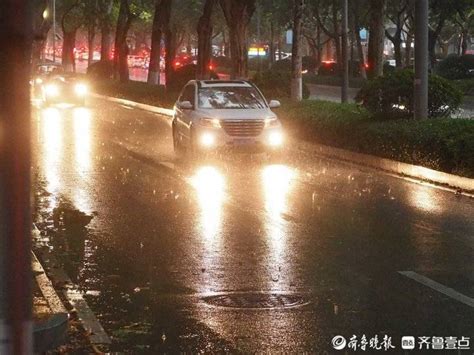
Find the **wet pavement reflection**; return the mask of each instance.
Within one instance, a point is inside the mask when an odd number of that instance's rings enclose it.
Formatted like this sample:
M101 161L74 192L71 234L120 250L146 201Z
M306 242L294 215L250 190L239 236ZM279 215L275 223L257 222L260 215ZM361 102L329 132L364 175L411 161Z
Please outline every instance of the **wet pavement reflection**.
M335 334L350 335L355 332L389 333L394 337L406 332L434 334L447 330L438 324L448 324L454 332L468 336L473 327L473 311L401 276L399 270L416 270L444 281L454 274L452 288L460 288L474 298L473 289L460 285L472 271L474 239L474 200L445 191L323 159L308 151L288 149L287 156L276 164L261 156L219 156L191 162L173 154L168 121L155 115L98 100L90 100L88 107L61 107L37 108L34 112L34 171L37 178L37 224L46 234L43 245L57 255L69 275L83 292L91 307L114 340L111 350L148 353L185 351L304 352L330 351L330 341Z

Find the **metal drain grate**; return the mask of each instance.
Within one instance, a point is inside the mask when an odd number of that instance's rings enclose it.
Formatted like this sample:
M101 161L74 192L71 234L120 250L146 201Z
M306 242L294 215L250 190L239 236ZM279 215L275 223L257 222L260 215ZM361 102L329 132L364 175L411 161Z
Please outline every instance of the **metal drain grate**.
M297 294L263 293L254 292L256 293L248 292L250 293L236 293L222 294L204 297L203 300L210 305L220 307L242 309L274 309L291 308L303 306L311 303L302 296L303 295Z

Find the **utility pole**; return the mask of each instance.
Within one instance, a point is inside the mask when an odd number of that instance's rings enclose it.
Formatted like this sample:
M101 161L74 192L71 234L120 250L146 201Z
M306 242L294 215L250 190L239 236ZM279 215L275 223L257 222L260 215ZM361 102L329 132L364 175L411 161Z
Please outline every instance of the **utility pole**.
M414 94L414 119L423 119L428 118L428 0L415 0L415 71Z
M341 103L347 103L348 99L349 76L348 71L349 71L348 62L348 4L348 0L341 0L342 2L342 49L341 53L342 61L341 65L342 73L341 98Z
M31 244L30 181L31 168L30 157L30 99L29 94L30 64L32 41L32 0L1 0L0 5L0 75L0 278L0 354L8 354L23 355L32 353L31 277Z

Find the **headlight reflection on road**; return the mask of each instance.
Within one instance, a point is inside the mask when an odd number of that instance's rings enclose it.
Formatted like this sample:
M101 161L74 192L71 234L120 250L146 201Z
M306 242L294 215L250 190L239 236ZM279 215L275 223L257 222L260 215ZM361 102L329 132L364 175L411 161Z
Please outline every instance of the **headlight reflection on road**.
M416 208L427 212L434 213L439 213L443 212L442 204L438 201L436 197L437 195L435 190L429 187L423 185L413 184L413 186L409 192L409 199L412 206Z
M190 180L192 186L196 189L198 196L198 201L201 212L201 226L204 237L208 240L212 240L218 235L221 224L222 212L222 205L224 200L225 190L225 179L219 170L211 166L205 166L199 168L195 175Z
M264 168L262 174L265 197L265 207L271 218L280 218L282 213L285 213L287 209L287 195L291 187L291 183L295 176L295 171L292 169L284 165L271 165Z
M42 111L41 118L42 145L43 149L42 155L44 160L44 172L47 183L47 191L51 193L51 204L50 208L56 207L57 203L56 197L60 187L59 173L62 150L62 124L59 110L55 108L49 108Z
M296 173L293 169L284 165L271 165L264 168L262 172L262 181L264 193L265 205L265 209L267 213L268 220L266 224L266 231L269 241L270 255L276 265L282 265L285 258L285 247L287 238L287 221L281 216L288 211L288 195L291 189ZM271 270L272 275L272 279L276 277L274 274L276 270ZM274 287L274 282L272 282L270 287Z
M91 159L90 154L91 156L91 134L90 127L91 115L89 109L83 108L76 108L73 113L74 125L74 136L75 158L80 175L84 175L84 172L90 168Z
M74 196L74 200L75 206L86 213L90 213L91 209L90 200L90 194L86 191L84 187L87 186L89 174L88 173L91 167L91 113L89 109L85 108L75 108L73 112L74 147L75 169L81 177L81 182L77 184L76 190Z

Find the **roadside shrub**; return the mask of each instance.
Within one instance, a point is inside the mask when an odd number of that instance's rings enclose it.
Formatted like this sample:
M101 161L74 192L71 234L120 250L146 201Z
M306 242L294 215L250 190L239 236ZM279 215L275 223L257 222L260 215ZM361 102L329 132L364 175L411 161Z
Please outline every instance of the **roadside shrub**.
M275 61L271 67L272 72L273 71L276 71L291 72L291 59L289 58L285 59Z
M107 60L103 60L105 61L99 61L88 66L87 71L87 75L91 77L90 78L94 80L98 80L111 79L113 76L114 71L113 66L113 61Z
M302 59L302 69L303 71L307 70L309 72L316 72L317 68L317 62L315 58L311 56L303 56ZM274 62L271 68L272 70L281 71L286 71L291 72L291 58L286 58L288 59L278 60Z
M187 82L196 78L196 73L197 65L193 64L188 64L177 69L172 72L171 77L169 81L168 89L173 90L181 90L185 86ZM218 75L212 70L210 74L210 79L218 79Z
M408 68L404 70L397 70L385 76L376 78L367 82L361 89L356 97L356 101L359 103L377 118L384 119L395 119L412 118L414 110L414 92L413 88L414 78L414 72ZM430 118L441 117L449 117L459 109L462 101L462 93L445 79L435 75L429 75L429 101L428 114Z
M269 62L269 60L263 57L259 59L258 57L253 57L248 59L248 69L254 71L260 70L259 69L259 65L261 70L265 68L268 68Z
M290 72L281 71L267 70L256 74L252 80L263 93L267 99L289 98L291 95L290 82L291 84L291 76ZM309 89L306 84L303 83L303 98L305 99L309 98L310 93Z
M284 102L278 113L286 130L290 131L293 136L313 142L352 150L357 152L364 153L439 170L468 177L474 177L474 120L466 119L406 120L376 121L372 118L369 112L354 104L342 104L324 101L310 100L296 103L290 102Z
M474 77L474 73L470 72L474 69L474 55L465 55L461 56L453 55L449 55L444 59L438 63L438 64L435 68L435 73L443 77L444 78L452 80L470 78Z
M215 67L224 68L231 68L231 61L230 57L222 56L217 56L219 57L212 58L211 62L212 61L214 63Z

